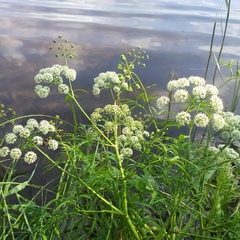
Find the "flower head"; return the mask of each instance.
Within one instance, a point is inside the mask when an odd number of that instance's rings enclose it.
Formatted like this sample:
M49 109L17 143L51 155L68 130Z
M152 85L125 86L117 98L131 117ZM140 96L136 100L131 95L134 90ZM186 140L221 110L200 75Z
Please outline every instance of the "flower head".
M48 148L54 151L54 150L58 149L58 141L54 140L55 139L50 139L48 142Z
M194 123L199 127L206 127L209 122L209 118L205 115L207 114L202 113L198 113L195 117L194 119Z
M50 73L44 73L42 76L42 80L46 83L52 83L53 81L53 75Z
M126 157L130 157L133 153L133 152L131 148L124 148L122 149L121 149L120 153L124 159L125 156Z
M32 119L28 119L27 124L28 125L34 128L38 128L39 124L38 126L38 123L36 119L34 119L30 118Z
M48 121L47 120L43 120L39 123L39 127L38 130L44 134L46 135L49 131L49 125L50 125Z
M43 138L40 136L34 136L32 139L33 142L38 146L42 146L43 144Z
M35 87L35 91L37 95L41 98L45 98L49 95L50 91L50 88L47 86L38 85Z
M99 87L94 87L93 89L93 93L95 96L100 94L100 90L101 91Z
M190 83L188 79L186 78L179 78L177 81L177 85L182 88L187 87L191 86L190 85Z
M5 146L5 147L0 148L0 156L2 157L6 157L9 153L10 152L9 148Z
M76 71L73 69L67 69L66 68L65 73L66 78L70 80L70 81L74 81L76 78Z
M12 130L14 134L17 134L24 130L24 127L21 125L16 125L12 128L14 129Z
M36 153L33 152L33 151L29 151L25 154L24 159L24 161L29 164L33 163L37 160L37 156Z
M183 89L179 89L178 91L177 89L174 95L174 98L176 102L182 102L180 103L185 102L186 102L186 101L188 98L188 91L187 91Z
M167 85L167 89L170 91L176 90L178 87L178 82L176 80L172 80L170 81L169 81Z
M206 82L205 83L205 79L198 76L190 76L188 79L190 83L195 85L198 86L204 86Z
M205 87L203 86L197 86L193 88L192 93L193 95L197 100L201 100L205 98L206 96L206 92L207 94Z
M8 133L7 135L6 133L5 140L7 144L14 144L16 142L17 138L16 134L12 133Z
M224 109L222 100L218 97L214 95L210 98L210 102L211 106L215 112L220 112L224 110L222 109Z
M64 94L68 94L69 93L69 89L68 85L64 84L60 84L58 87L58 89L59 93Z
M189 123L191 120L191 115L188 113L183 111L179 113L176 115L176 121L182 126L186 125L184 124L189 124Z
M11 148L10 155L13 160L17 160L21 157L22 153L22 151L18 148L13 148L12 150Z
M158 98L156 102L157 103L157 107L160 109L161 109L170 102L170 99L169 98L165 96L162 96Z
M24 138L28 138L30 136L31 132L28 128L25 127L19 134L20 137Z
M217 96L219 92L217 87L213 85L209 84L206 84L205 87L206 91L208 95L212 96L214 96L212 95Z
M224 118L220 115L216 113L214 113L212 117L213 130L214 129L216 131L223 129L226 123L225 122Z

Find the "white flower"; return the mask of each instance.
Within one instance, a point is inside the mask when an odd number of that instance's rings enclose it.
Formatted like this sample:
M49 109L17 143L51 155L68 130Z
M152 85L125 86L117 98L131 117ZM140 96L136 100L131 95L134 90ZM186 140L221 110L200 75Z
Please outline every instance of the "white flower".
M19 134L20 137L24 138L28 138L29 137L31 133L29 129L25 127Z
M157 103L157 107L160 109L161 109L170 102L170 99L169 98L165 96L162 96L158 98L156 102Z
M11 148L10 155L13 160L17 160L21 157L22 153L22 151L18 148L13 148L12 150Z
M43 144L43 138L40 136L34 136L32 139L33 142L38 146L42 146Z
M5 147L0 148L0 156L2 157L6 157L9 153L10 152L9 148L5 146Z
M189 123L191 120L191 115L188 113L183 111L179 113L176 115L176 121L182 126L186 125L184 124L189 124Z
M188 79L186 78L179 78L177 81L177 86L182 88L190 86L190 83Z
M5 140L7 144L12 144L16 142L17 138L17 136L13 133L8 133L7 135L6 133Z
M213 130L214 129L216 131L223 129L226 123L225 122L224 118L218 114L216 113L214 113L212 117Z
M218 154L220 150L217 148L213 146L212 146L208 148L209 152L210 152L216 155L217 154Z
M57 65L53 65L50 69L50 72L53 76L55 78L60 76L61 72L61 66L56 64Z
M114 86L113 89L114 92L119 93L120 92L120 88L118 86Z
M109 80L113 83L118 84L122 81L119 80L119 78L116 72L111 71L107 71L106 74L106 76L108 79Z
M109 133L114 131L114 126L115 126L113 122L108 121L106 122L105 122L104 126L107 132Z
M38 72L43 75L43 74L48 73L50 73L51 69L49 68L46 68L42 69Z
M133 133L130 129L129 127L125 127L122 129L122 133L127 136L134 134Z
M42 85L38 85L35 87L35 91L37 95L41 98L45 98L49 95L50 91L50 88L48 86L44 86L44 88Z
M59 93L64 94L68 94L69 93L69 89L68 85L64 84L60 84L58 87L58 89Z
M132 143L134 144L138 142L138 137L136 136L131 136L131 138L130 138Z
M123 104L120 106L122 111L127 115L130 113L130 110L128 105L127 104Z
M171 91L175 90L179 87L177 81L176 80L172 80L168 82L167 87L168 90Z
M58 86L59 85L63 83L63 78L60 76L56 77L54 80L54 84L55 82Z
M49 132L55 132L56 129L54 125L49 123L48 128Z
M24 161L29 164L33 163L37 160L37 156L36 153L33 152L33 151L29 151L25 154L24 159Z
M143 125L140 121L136 120L133 122L133 127L132 125L133 129L135 129L133 128L138 129L142 130L143 129Z
M94 79L95 85L95 86L100 88L103 87L104 87L105 83L101 78L98 77Z
M38 123L36 119L31 119L33 118L29 119L28 118L27 125L34 127L32 128L38 128L39 124L38 126Z
M22 125L16 125L12 128L14 129L12 130L14 134L17 134L21 132L24 128Z
M48 121L46 120L42 120L39 125L39 126L38 130L44 134L46 135L49 131L49 125L50 125Z
M127 90L128 88L128 83L126 82L122 82L122 85L123 89Z
M150 135L148 131L144 131L143 134L147 137L151 136Z
M102 115L98 112L96 111L92 113L91 116L90 116L93 122L101 121L102 119Z
M117 138L120 143L123 142L125 142L127 139L128 138L124 135L119 135L121 136L117 136L119 137Z
M206 82L205 83L205 79L198 76L190 76L188 79L190 83L198 86L204 86Z
M35 82L38 84L42 82L43 80L42 76L44 75L41 74L37 74L34 78Z
M228 131L224 131L221 133L222 139L226 140L230 138L231 135L230 134Z
M224 108L222 100L218 97L214 95L210 98L210 103L212 107L215 112L219 112L223 111Z
M133 153L132 149L130 148L123 148L122 150L121 148L120 154L124 157L130 157Z
M223 148L223 150L222 150L225 155L226 153L226 157L229 159L235 159L239 158L239 154L233 149L229 147L225 147L227 148ZM222 149L222 146L221 147Z
M100 94L100 88L96 87L93 88L93 93L95 96Z
M236 129L232 131L231 134L232 139L236 140L240 140L240 131Z
M174 98L176 102L186 102L186 101L188 98L188 91L187 91L183 89L180 89L176 91L174 95Z
M53 151L57 149L58 147L58 141L57 141L53 139L52 139L48 141L48 148L53 150Z
M206 96L206 92L207 94L205 87L201 86L197 86L193 88L192 93L194 97L198 100L201 100L205 98Z
M206 127L209 122L209 118L205 115L207 114L202 113L198 113L198 115L197 113L194 119L194 123L199 127Z
M52 83L53 81L53 75L50 73L44 73L42 76L42 80L46 83Z
M213 85L209 84L206 84L205 87L206 90L208 95L213 95L217 96L219 92L217 87Z
M74 81L76 78L76 71L73 69L66 69L65 74L66 78L70 80L70 81Z

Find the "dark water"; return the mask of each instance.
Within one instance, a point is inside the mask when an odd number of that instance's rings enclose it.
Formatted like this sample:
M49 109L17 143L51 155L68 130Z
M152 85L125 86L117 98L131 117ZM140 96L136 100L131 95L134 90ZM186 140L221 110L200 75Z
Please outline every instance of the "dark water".
M78 77L75 83L75 87L87 89L89 94L81 94L79 100L89 113L96 107L107 101L105 95L98 98L93 97L91 90L93 80L100 72L117 70L117 64L119 60L119 55L124 51L140 45L150 56L147 67L138 71L145 85L156 84L155 93L164 94L170 73L174 70L175 78L193 75L204 76L208 55L214 20L217 24L213 51L217 55L221 42L226 13L225 1L213 0L198 1L190 0L125 0L121 1L115 0L91 0L87 1L75 0L27 0L23 1L17 0L1 0L0 6L0 101L8 107L12 107L18 114L43 113L57 114L64 117L70 116L71 112L69 107L64 104L63 97L55 94L46 99L40 99L35 95L33 78L40 69L57 63L64 64L61 60L55 59L52 52L47 51L53 40L60 34L74 44L78 57L69 63L70 67L75 68L78 73ZM240 5L239 0L232 0L230 17L226 40L221 61L228 62L231 58L235 64L240 58ZM222 90L222 97L227 101L229 94L231 97L231 86ZM211 84L214 65L213 58L207 81ZM222 81L217 75L217 85L221 85ZM227 76L228 72L223 69L223 74Z

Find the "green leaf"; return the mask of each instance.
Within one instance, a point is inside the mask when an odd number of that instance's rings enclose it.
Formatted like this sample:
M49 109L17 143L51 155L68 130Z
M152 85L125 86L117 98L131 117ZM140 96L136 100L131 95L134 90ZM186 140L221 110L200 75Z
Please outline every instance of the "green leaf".
M6 196L7 196L18 193L18 192L22 190L28 185L28 181L24 181L26 182L20 183L20 184L16 186L8 192Z

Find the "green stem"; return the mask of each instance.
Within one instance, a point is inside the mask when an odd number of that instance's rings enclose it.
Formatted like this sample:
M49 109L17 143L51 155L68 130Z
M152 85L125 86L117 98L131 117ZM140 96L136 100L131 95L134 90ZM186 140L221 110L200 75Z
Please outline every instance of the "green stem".
M144 94L145 101L147 104L148 110L151 116L151 120L152 120L154 125L157 131L158 128L155 120L156 119L154 119L151 107L149 100L149 99L146 89L143 85L141 80L139 78L136 73L132 72L132 75L134 75L138 82Z
M84 115L91 123L93 126L100 134L109 144L110 146L114 147L114 145L110 140L98 127L92 120L82 107L78 102L75 97L74 92L70 81L70 87L71 93L69 95L71 98L75 103L79 109Z
M220 60L223 49L225 42L225 40L228 24L230 12L231 0L229 0L228 4L227 5L227 14L225 24L223 35L222 41L219 53L218 54L217 63L214 71L213 80L213 85L215 85L216 71L217 73L218 66L217 66Z
M117 143L118 129L116 124L115 126L114 132L115 138L115 149L118 161L119 168L122 180L123 180L122 194L123 208L124 215L127 222L135 238L135 239L140 240L140 238L137 232L135 227L132 222L128 213L128 209L127 192L127 180L125 176L124 171L122 164L122 161L119 153L118 142Z
M63 172L64 172L69 176L76 179L89 190L105 203L117 212L118 214L123 215L125 214L120 210L114 206L113 206L111 202L108 201L89 186L81 179L80 179L78 175L74 175L69 172L65 169L60 166L51 158L37 146L35 144L36 149L47 159L54 165Z

